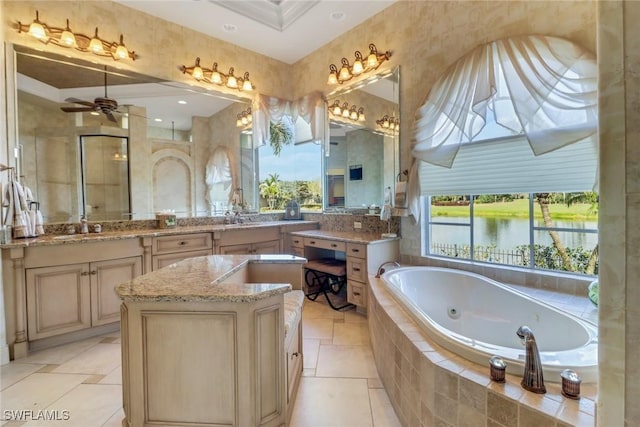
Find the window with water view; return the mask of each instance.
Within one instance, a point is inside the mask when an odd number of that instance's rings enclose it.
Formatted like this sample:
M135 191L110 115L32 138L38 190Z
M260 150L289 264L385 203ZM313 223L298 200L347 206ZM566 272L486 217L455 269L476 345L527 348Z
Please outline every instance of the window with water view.
M598 209L598 195L592 192L556 193L457 195L444 195L424 197L430 213L428 254L492 263L594 275L598 274L598 236L597 231Z

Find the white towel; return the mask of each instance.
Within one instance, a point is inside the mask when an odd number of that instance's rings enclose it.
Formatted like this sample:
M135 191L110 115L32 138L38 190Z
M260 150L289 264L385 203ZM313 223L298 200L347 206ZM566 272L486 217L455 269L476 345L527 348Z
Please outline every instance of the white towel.
M401 182L396 182L395 187L395 204L396 208L406 208L406 197L407 181L399 181Z

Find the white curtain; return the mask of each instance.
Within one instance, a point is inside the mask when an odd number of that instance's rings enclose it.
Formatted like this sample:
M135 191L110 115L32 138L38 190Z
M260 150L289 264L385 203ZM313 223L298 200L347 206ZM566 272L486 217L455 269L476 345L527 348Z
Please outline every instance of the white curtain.
M292 124L300 117L309 124L311 129L312 141L325 140L326 131L327 124L325 118L326 112L325 103L321 92L314 92L294 101L290 101L275 97L271 97L263 95L259 95L252 111L254 111L253 123L254 131L254 136L257 135L257 145L263 145L268 143L270 135L269 126L270 122L278 123L286 115L291 117Z
M560 38L541 36L520 36L492 42L478 47L457 61L433 87L426 102L418 111L415 123L413 153L415 158L450 168L461 143L470 142L484 127L488 108L492 109L498 124L526 137L534 153L539 155L584 139L596 133L597 121L597 66L593 55L569 41Z
M597 121L597 65L594 55L565 39L543 36L518 36L492 42L479 46L453 64L433 86L426 101L419 109L416 115L412 140L414 162L420 160L450 168L462 143L471 142L485 126L488 108L492 110L497 124L525 137L535 155L540 155L588 138L596 139ZM417 168L412 168L411 179L418 179ZM418 219L420 212L410 212ZM414 200L409 206L419 206Z

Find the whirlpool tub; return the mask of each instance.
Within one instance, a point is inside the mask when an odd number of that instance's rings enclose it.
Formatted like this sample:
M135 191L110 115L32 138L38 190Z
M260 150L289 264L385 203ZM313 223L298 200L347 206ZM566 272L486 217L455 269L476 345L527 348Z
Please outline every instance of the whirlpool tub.
M500 283L480 275L459 270L434 267L400 267L382 275L383 281L394 296L424 328L427 335L443 347L467 359L487 366L491 355L500 355L507 363L507 372L522 375L525 356L524 346L515 332L520 325L528 325L534 333L543 365L545 381L560 382L560 371L569 368L575 370L582 378L583 382L595 382L597 378L597 329L595 325L557 309Z

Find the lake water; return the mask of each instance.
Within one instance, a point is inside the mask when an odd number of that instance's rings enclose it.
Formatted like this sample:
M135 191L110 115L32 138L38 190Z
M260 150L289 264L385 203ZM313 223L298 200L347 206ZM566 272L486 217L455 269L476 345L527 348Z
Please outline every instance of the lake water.
M515 218L497 218L475 217L474 224L474 245L487 246L495 245L498 249L514 249L517 245L529 245L529 219ZM431 242L465 245L469 245L469 227L432 225L431 230L432 235ZM566 247L571 248L581 247L587 249L593 249L597 243L597 234L582 232L557 232ZM570 228L578 230L597 229L597 221L568 221L554 220L554 226L564 228ZM547 231L541 231L535 230L534 235L535 244L551 245L552 241ZM441 221L462 223L468 222L468 218L443 217L435 217L434 221ZM544 226L543 220L535 220L536 226Z

